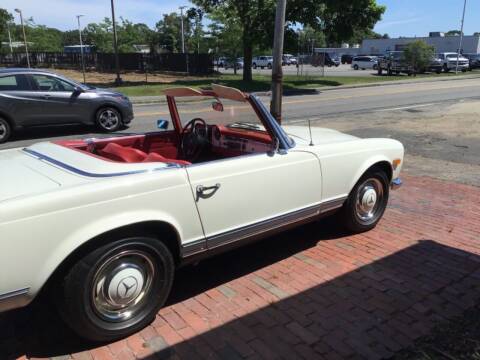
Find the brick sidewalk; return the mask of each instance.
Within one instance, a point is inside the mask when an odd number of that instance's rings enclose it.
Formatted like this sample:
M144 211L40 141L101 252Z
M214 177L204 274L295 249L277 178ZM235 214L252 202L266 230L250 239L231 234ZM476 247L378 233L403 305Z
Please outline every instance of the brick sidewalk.
M0 357L55 357L62 359L150 359L373 359L387 358L429 332L435 323L460 314L480 299L480 189L426 178L407 177L404 187L392 195L391 205L384 219L375 230L361 235L346 236L326 221L301 227L270 239L181 270L177 276L170 305L161 310L151 326L125 340L102 346L82 342L61 325L50 306L41 301L30 308L0 317Z

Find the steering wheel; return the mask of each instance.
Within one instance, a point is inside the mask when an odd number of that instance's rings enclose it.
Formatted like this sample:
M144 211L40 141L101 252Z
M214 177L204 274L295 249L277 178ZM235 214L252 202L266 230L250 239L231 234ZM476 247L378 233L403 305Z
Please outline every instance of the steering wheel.
M206 123L203 119L199 118L194 118L185 125L182 131L181 135L180 148L182 156L186 160L192 161L197 159L208 142L207 136L208 132L208 127Z

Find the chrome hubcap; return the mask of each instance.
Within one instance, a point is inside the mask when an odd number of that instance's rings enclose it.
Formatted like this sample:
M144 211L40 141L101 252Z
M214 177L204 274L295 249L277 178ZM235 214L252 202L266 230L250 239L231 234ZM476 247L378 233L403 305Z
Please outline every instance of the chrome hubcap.
M375 220L378 214L381 209L383 197L384 196L383 187L380 181L374 178L365 181L358 189L356 201L356 212L357 216L362 222L369 223Z
M118 125L120 121L118 115L114 112L111 110L106 110L101 113L101 114L99 118L99 121L104 128L108 130L110 130L115 129Z
M133 316L141 309L150 290L155 273L153 261L150 255L141 251L137 251L129 250L108 258L99 268L95 274L92 289L92 300L95 311L103 318L110 321L123 321Z
M4 124L0 123L0 140L4 138L7 134L7 128Z

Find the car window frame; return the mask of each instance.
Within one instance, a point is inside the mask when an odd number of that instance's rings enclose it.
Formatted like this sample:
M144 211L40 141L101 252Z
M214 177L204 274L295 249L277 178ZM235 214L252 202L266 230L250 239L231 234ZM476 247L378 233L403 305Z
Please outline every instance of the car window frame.
M46 92L63 93L61 92L69 93L73 93L78 85L67 80L56 76L55 75L38 73L31 73L33 74L28 74L28 75L31 91L36 92ZM48 78L50 78L61 83L62 82L67 84L71 86L73 90L55 90L51 89L47 90L43 90L39 88L37 88L37 81L33 78L36 76L42 76Z
M26 92L31 91L32 88L28 78L25 74L21 74L10 73L12 74L8 74L0 76L0 78L13 77L15 78L17 89L11 90L0 90L0 92L9 92L13 91L18 92ZM22 81L18 81L19 78L23 78L24 83L28 86L24 89L18 88Z

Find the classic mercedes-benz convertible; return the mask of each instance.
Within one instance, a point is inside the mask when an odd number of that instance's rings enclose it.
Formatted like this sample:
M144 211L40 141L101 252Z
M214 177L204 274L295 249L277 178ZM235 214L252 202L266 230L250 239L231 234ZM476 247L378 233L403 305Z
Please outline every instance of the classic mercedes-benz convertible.
M306 126L280 126L257 97L232 88L212 84L211 91L177 87L166 91L170 120L158 120L158 131L139 135L119 135L107 138L45 142L24 148L0 151L0 312L30 304L41 290L49 291L65 321L81 336L96 340L115 340L137 331L150 322L168 297L177 267L290 227L333 214L353 233L371 230L380 220L386 208L390 190L401 185L399 177L404 154L403 144L391 139L361 139L332 130Z

